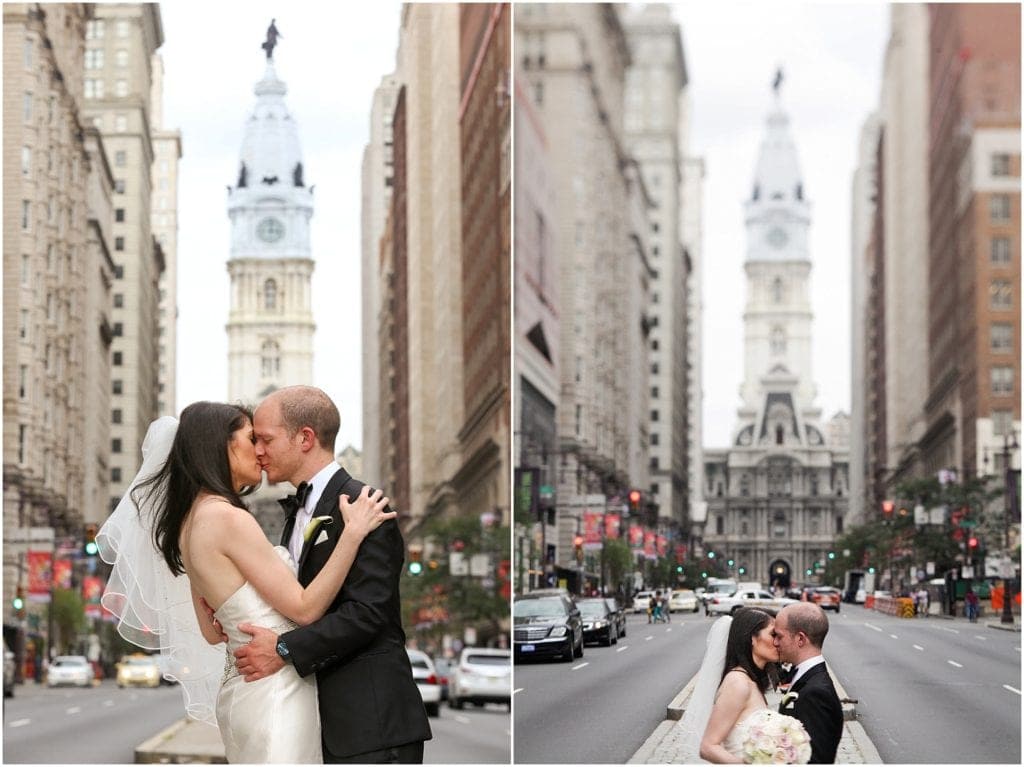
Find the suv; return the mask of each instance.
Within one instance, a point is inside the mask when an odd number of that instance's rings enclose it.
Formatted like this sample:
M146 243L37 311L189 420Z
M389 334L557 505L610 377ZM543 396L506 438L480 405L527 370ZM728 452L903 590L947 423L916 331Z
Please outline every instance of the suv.
M462 650L458 664L454 667L449 686L448 704L452 708L461 709L465 702L470 702L477 706L481 706L488 702L501 703L511 708L511 652L507 649L469 647Z
M433 662L428 654L416 649L406 648L412 671L413 678L421 695L427 715L435 717L439 715L439 708L441 697L441 689Z
M582 622L579 610L569 597L559 594L537 594L529 593L515 598L513 605L513 643L515 660L538 657L556 657L568 661L583 656L583 635Z

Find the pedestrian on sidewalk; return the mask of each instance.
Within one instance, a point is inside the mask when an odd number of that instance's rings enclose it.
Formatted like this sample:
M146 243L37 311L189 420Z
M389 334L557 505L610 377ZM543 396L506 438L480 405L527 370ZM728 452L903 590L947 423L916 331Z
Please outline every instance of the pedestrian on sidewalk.
M916 595L916 603L915 605L918 617L927 615L929 601L929 594L922 584Z
M966 614L971 623L976 623L979 611L979 600L977 595L972 588L968 588L965 597Z

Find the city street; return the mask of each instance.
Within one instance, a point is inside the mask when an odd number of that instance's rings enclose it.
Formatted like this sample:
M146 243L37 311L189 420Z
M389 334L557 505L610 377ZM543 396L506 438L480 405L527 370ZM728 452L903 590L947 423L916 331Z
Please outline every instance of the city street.
M113 680L107 680L95 688L49 688L33 684L17 685L15 697L4 700L3 759L5 763L62 763L66 764L103 763L121 764L134 763L134 748L183 716L182 696L178 686L163 686L152 689L118 688Z
M181 692L176 686L164 686L154 689L118 689L113 681L105 681L100 687L87 689L69 688L48 689L34 684L17 686L15 696L4 701L3 763L133 764L135 748L183 717ZM483 708L470 707L459 712L443 706L439 717L429 719L434 738L425 744L424 762L430 764L459 763L509 763L511 748L510 715L505 707L489 705Z
M858 718L886 763L1020 763L1021 671L1021 634L994 629L962 620L893 618L853 605L843 605L840 615L829 613L831 628L825 646L826 659L851 698L857 699ZM516 665L514 687L516 729L515 760L521 763L625 763L665 717L665 707L697 670L703 654L705 637L713 621L702 614L675 614L671 624L647 625L645 615L630 616L628 637L612 647L587 646L584 657L570 664L551 662Z

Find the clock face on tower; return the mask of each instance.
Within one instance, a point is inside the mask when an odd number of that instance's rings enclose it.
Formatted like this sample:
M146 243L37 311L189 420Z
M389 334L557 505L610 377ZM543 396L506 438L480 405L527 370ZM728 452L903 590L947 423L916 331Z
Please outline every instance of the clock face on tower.
M284 236L285 230L283 223L275 217L265 217L258 222L256 229L256 233L259 238L265 242L270 243L276 242Z
M767 233L767 242L773 247L777 249L784 247L788 241L788 236L785 231L785 230L779 227L774 227Z

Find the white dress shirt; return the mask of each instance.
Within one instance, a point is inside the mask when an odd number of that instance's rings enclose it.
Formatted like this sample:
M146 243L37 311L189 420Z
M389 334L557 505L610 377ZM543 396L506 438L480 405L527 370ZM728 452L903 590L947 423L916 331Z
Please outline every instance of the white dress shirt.
M289 542L289 550L295 563L299 562L304 543L304 530L311 519L321 496L329 481L341 467L336 461L331 461L309 480L311 488L304 507L300 508L296 513L295 522Z
M820 654L811 658L807 659L798 665L788 688L791 689L802 676L813 667L821 663L825 662L824 656Z

